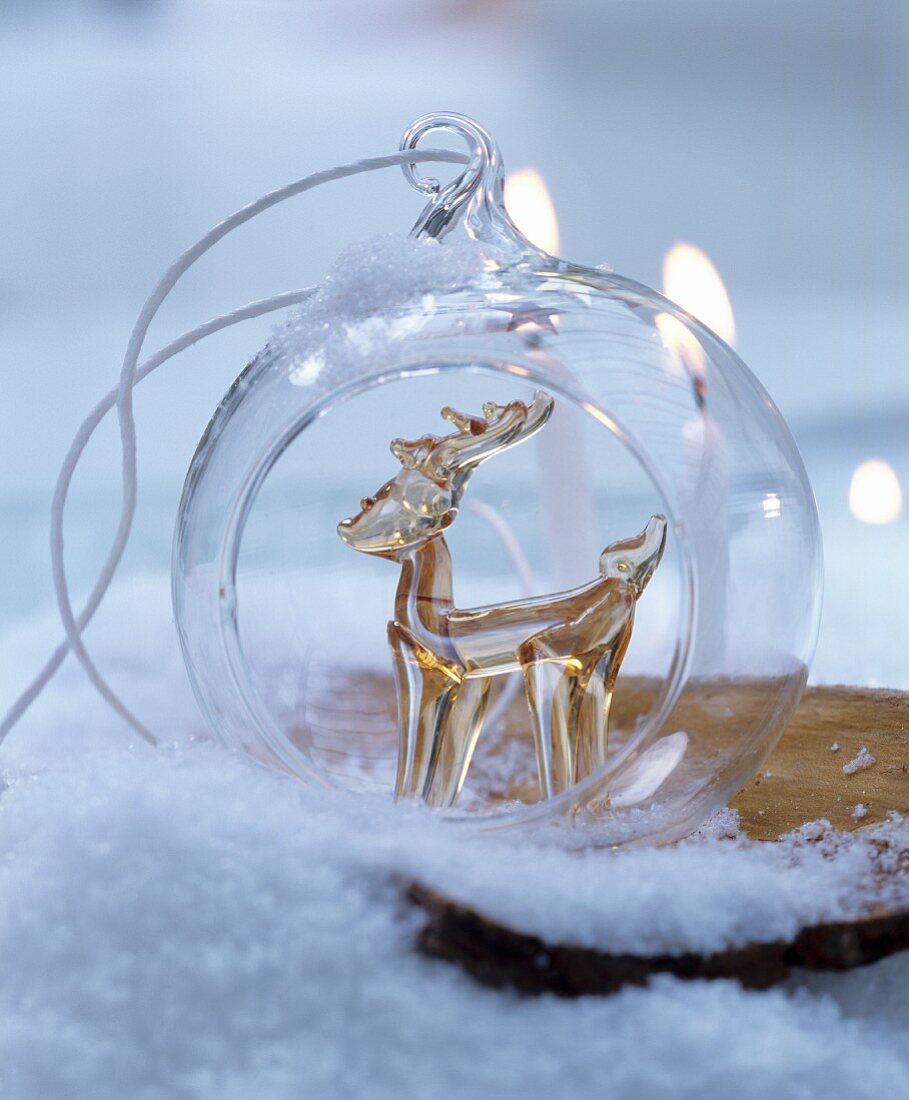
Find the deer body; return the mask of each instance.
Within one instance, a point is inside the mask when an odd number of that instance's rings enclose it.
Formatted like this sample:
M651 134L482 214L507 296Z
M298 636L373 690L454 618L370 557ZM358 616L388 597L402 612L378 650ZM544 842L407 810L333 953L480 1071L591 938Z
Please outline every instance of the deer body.
M360 514L339 524L339 535L356 549L395 560L402 567L388 637L393 656L397 688L400 738L396 790L397 797L418 797L435 806L451 806L461 790L482 725L492 677L521 670L529 705L542 791L547 798L564 790L606 762L609 705L620 665L631 636L635 603L660 559L665 542L665 519L655 515L641 536L608 546L600 558L600 575L591 582L565 592L471 609L454 606L451 557L443 532L455 518L460 497L474 468L494 454L527 438L543 427L552 410L552 399L538 392L532 404L485 405L483 419L462 416L446 408L442 414L459 429L449 437L425 436L410 444L396 439L390 447L404 468L372 497L363 500Z

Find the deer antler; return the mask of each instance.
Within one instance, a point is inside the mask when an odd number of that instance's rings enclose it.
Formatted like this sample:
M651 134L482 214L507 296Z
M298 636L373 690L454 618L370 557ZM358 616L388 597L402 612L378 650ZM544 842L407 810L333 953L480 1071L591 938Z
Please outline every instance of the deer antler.
M427 435L415 441L393 440L390 446L393 454L407 469L418 469L432 480L440 484L456 482L459 487L480 463L529 438L545 424L553 410L553 398L537 390L530 405L516 400L502 406L491 402L484 405L482 418L462 414L447 406L441 410L441 416L458 429L452 434L442 437Z
M488 428L488 417L475 417L459 413L450 406L444 406L440 412L441 417L453 424L461 435L476 436L483 434ZM459 437L455 434L447 438L455 439ZM489 405L485 405L484 414Z
M391 452L401 463L405 468L412 469L424 465L439 441L438 437L431 435L426 435L415 441L407 441L400 439L391 440L390 447Z
M461 428L459 434L443 438L431 456L438 469L453 475L471 471L483 461L529 438L545 424L552 412L553 398L537 390L530 406L520 401L512 401L505 405L486 403L483 408L484 418L480 422L480 431L476 429L477 418L465 418L448 408L442 410L442 416ZM471 426L468 433L462 426L467 423Z

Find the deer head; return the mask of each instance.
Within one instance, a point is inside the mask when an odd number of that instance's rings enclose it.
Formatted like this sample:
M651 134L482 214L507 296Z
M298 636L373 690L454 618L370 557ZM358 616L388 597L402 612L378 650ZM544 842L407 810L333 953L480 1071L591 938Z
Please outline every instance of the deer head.
M661 559L665 548L667 521L663 515L654 514L640 535L613 543L604 549L600 558L600 571L603 576L626 582L634 587L636 598L640 596Z
M440 415L457 429L447 436L426 435L414 441L393 440L390 445L391 453L401 462L401 470L372 496L362 499L360 513L338 523L338 533L344 542L362 552L394 558L443 532L456 518L461 497L471 474L482 462L529 438L547 423L553 408L553 398L537 390L530 405L515 400L504 405L485 403L482 417L465 416L446 406Z

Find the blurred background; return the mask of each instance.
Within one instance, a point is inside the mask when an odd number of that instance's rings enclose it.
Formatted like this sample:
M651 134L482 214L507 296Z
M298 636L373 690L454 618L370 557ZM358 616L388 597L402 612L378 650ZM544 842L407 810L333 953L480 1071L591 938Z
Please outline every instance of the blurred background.
M0 18L0 136L5 162L0 178L0 628L51 604L46 519L58 465L83 415L116 381L125 343L138 308L171 259L224 215L263 192L316 169L396 149L403 127L429 110L452 110L475 116L495 134L510 170L535 169L552 198L563 256L660 286L672 246L685 241L709 256L732 305L735 345L788 417L815 485L828 553L828 597L818 665L826 678L907 684L909 526L901 498L909 488L909 128L909 8L904 0L686 0L335 0L331 3L266 0L6 0ZM275 210L220 245L183 283L151 330L149 351L199 322L249 300L316 281L345 246L368 235L409 228L422 203L395 170L337 184ZM267 318L219 335L164 367L137 393L142 504L124 572L167 572L174 515L185 470L212 409L272 328ZM114 424L93 443L76 481L67 524L68 561L77 591L91 581L116 523L119 466ZM531 176L528 217L545 208L546 195ZM701 277L696 268L672 293L691 308L684 295ZM706 305L703 319L721 330L724 321Z

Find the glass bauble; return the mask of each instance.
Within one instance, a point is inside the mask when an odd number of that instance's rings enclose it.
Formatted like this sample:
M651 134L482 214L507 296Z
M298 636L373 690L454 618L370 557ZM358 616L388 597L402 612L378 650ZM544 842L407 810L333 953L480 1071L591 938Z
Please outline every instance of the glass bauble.
M495 432L499 410L548 402L547 423L524 443L494 453L453 504L444 487L419 497L428 538L440 534L433 517L443 515L456 608L483 609L582 590L603 575L602 549L639 535L654 516L666 516L663 557L639 600L611 700L603 759L592 757L547 787L538 767L525 676L517 662L492 681L462 788L444 812L457 821L503 827L568 817L595 821L605 843L669 839L684 835L726 802L761 765L800 699L816 637L820 600L820 539L813 496L792 436L771 399L729 346L661 294L606 270L585 268L543 253L520 234L504 210L501 155L481 126L459 116L434 115L414 124L404 138L410 149L433 130L450 129L467 138L475 159L444 189L409 174L431 197L411 236L372 241L348 253L315 295L246 368L218 408L192 461L179 514L174 559L174 605L188 669L199 701L216 735L260 761L307 781L391 797L399 767L399 717L388 638L402 561L355 553L338 535L338 521L376 505L374 495L408 461L436 476L420 449L388 451L392 438L416 444L427 434ZM445 405L465 414L461 421L438 418Z

